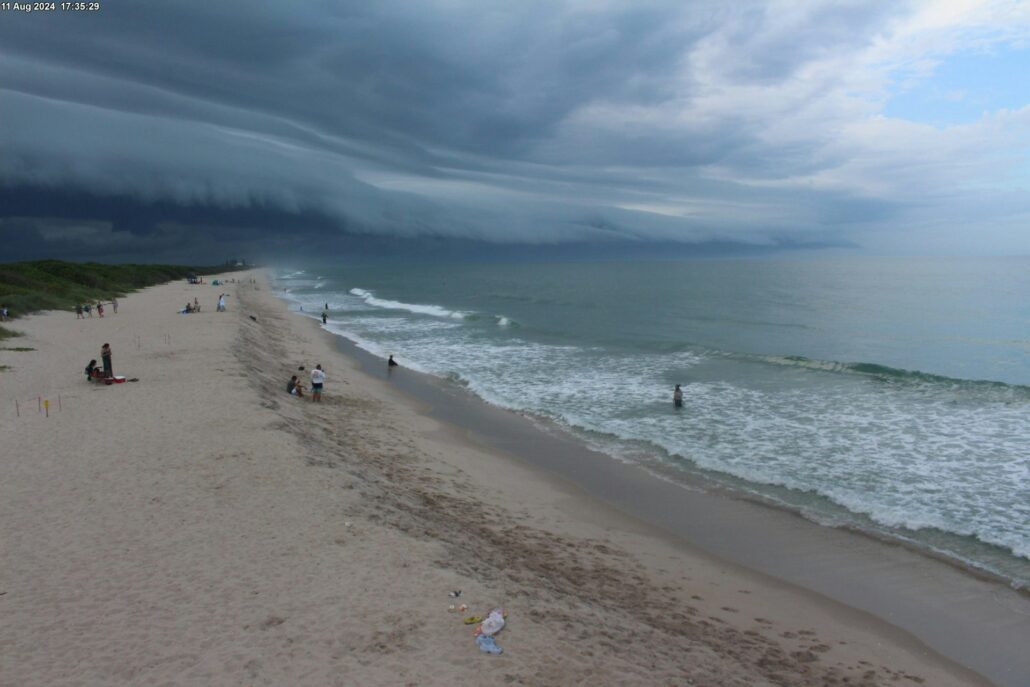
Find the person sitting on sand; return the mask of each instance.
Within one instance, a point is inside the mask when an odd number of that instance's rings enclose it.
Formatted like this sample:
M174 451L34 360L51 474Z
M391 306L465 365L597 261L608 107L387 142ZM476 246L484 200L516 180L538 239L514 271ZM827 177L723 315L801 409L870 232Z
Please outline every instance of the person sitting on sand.
M287 384L287 392L292 395L299 397L303 397L303 386L297 376L298 375L293 375Z
M100 376L100 374L96 367L97 363L96 359L92 359L85 368L85 373L88 381Z

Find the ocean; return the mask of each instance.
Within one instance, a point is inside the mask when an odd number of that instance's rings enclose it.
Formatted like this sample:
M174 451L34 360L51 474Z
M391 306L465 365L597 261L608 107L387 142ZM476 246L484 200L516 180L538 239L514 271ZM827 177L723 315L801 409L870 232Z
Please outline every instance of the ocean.
M1015 587L1030 588L1030 258L987 259L829 258L797 259L411 264L366 264L280 269L275 286L292 307L317 318L328 303L329 329L378 356L394 355L400 364L461 385L488 402L556 424L616 459L638 463L668 479L722 489L790 509L824 525L860 529L998 575ZM684 387L684 408L672 407L673 385Z

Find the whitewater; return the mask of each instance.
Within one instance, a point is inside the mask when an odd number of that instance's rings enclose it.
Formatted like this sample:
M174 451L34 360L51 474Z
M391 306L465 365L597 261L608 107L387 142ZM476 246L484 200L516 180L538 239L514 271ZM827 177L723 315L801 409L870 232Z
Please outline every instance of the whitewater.
M851 527L904 542L998 575L1020 588L1030 585L1030 365L1030 264L1025 260L867 260L550 263L321 266L278 273L279 293L314 317L328 304L329 328L377 356L395 355L405 366L452 381L493 404L553 422L615 458L639 463L667 477L695 480L789 508L825 525ZM671 391L679 382L686 396L682 412L672 408Z

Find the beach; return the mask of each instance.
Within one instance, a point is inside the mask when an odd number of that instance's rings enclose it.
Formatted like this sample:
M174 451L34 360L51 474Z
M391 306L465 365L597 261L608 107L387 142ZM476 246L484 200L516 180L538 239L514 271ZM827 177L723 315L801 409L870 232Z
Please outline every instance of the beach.
M345 349L313 319L298 316L273 295L262 271L222 275L237 281L220 287L171 283L125 296L116 315L78 321L70 312L47 312L12 323L24 336L4 343L32 351L0 351L3 432L0 555L0 685L198 684L401 685L500 684L551 685L949 685L1020 684L1027 661L1017 650L1026 627L1026 596L962 573L928 559L892 588L935 591L922 607L954 605L964 599L940 597L951 589L967 589L961 615L998 629L1012 644L995 643L1002 656L966 655L911 628L827 582L861 540L866 560L898 549L869 539L810 539L811 523L779 526L760 515L732 520L732 527L706 545L703 532L720 532L715 510L682 533L618 490L578 483L576 470L538 459L554 449L529 428L497 441L460 421L473 413L405 389L403 369L388 376ZM747 558L752 533L798 545L826 572L812 578L770 565L771 556ZM497 636L503 655L482 654L462 616L483 615L496 606L507 612L507 625ZM81 370L106 341L112 343L114 372L135 381L109 386L87 382ZM323 404L290 397L284 389L291 374L307 378L317 363L328 373ZM196 314L177 313L194 296L204 307ZM215 312L216 297L228 292L228 312ZM860 589L857 597L877 597L877 590Z

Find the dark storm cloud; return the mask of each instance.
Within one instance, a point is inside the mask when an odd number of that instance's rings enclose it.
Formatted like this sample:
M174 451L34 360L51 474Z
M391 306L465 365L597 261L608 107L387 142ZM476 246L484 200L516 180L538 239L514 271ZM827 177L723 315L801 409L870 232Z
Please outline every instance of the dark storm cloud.
M130 238L133 246L157 246L162 234L215 246L245 237L268 246L311 245L337 233L541 243L608 241L741 241L757 244L788 240L837 242L841 226L888 222L905 214L905 182L885 194L848 166L862 157L861 143L839 137L859 105L837 91L838 65L879 39L898 6L858 2L799 7L793 4L700 2L359 2L263 3L203 1L104 4L101 13L4 13L0 27L0 215L31 240L57 245L66 223L86 222L97 243Z

